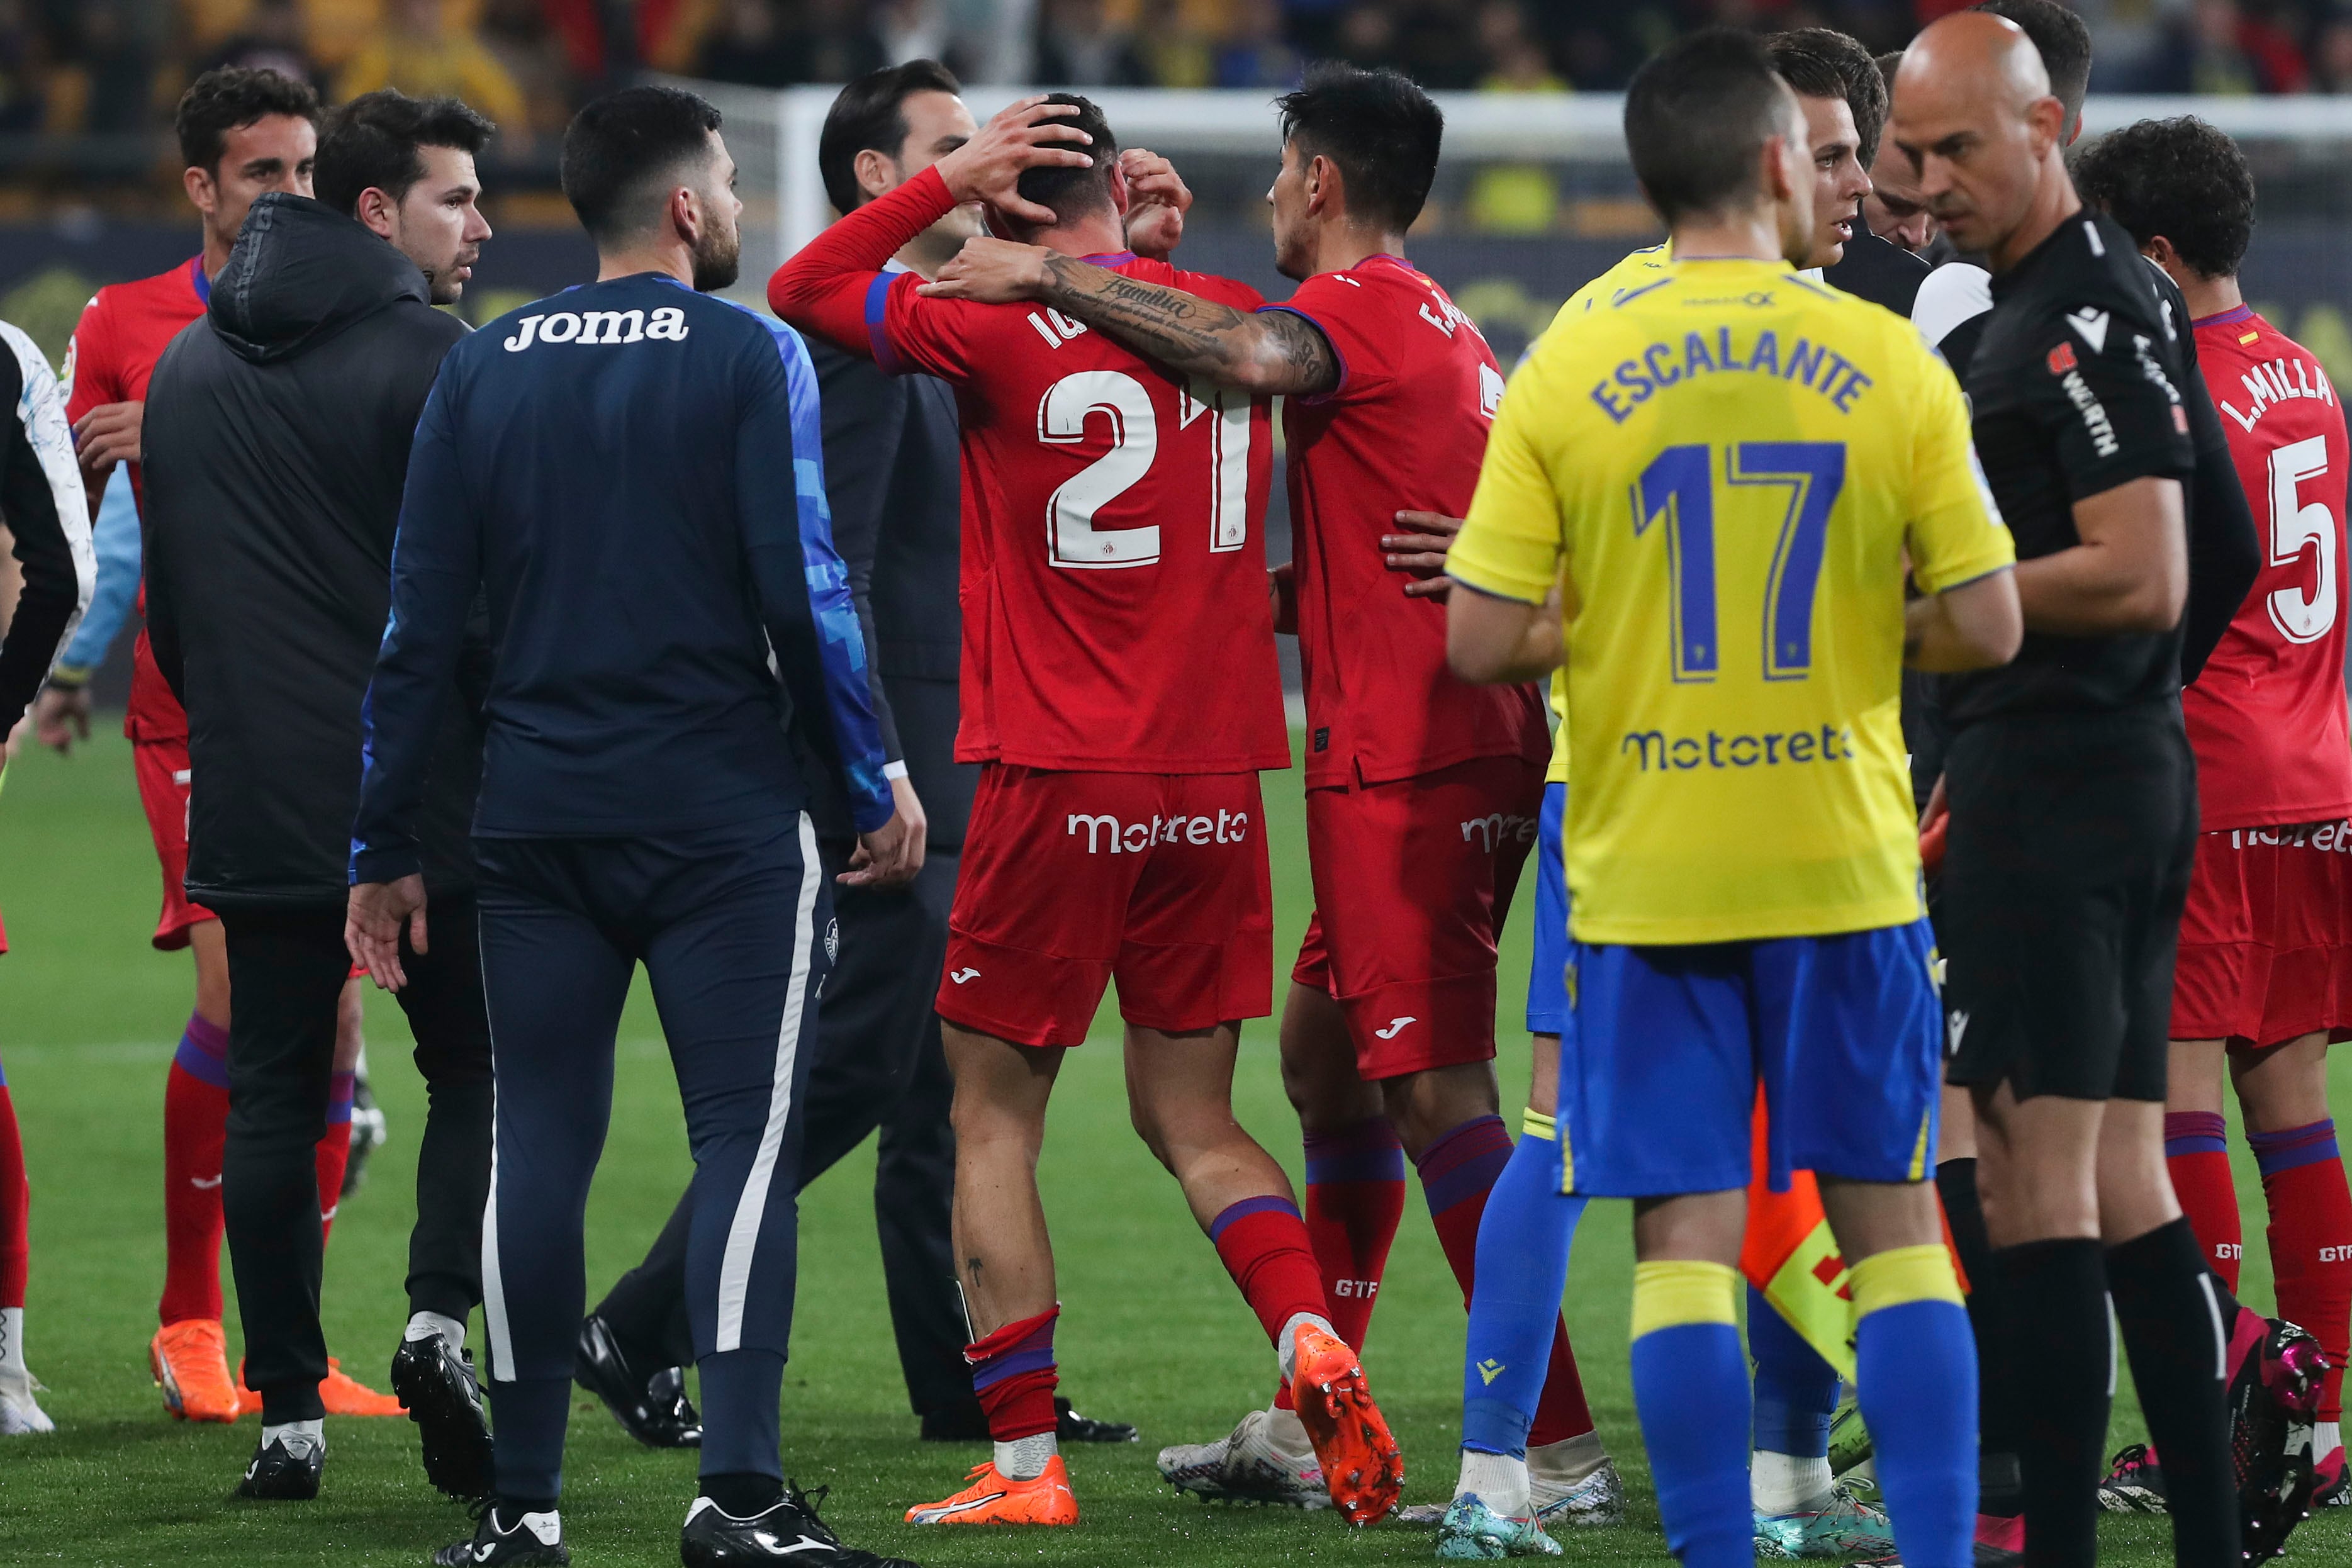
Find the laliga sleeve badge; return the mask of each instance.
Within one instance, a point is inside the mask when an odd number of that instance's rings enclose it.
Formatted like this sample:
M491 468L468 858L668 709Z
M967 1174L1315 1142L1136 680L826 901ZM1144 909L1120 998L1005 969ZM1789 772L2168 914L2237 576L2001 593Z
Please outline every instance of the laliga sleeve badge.
M2048 352L2045 360L2047 370L2054 376L2061 376L2076 368L2077 359L2072 343L2063 341Z

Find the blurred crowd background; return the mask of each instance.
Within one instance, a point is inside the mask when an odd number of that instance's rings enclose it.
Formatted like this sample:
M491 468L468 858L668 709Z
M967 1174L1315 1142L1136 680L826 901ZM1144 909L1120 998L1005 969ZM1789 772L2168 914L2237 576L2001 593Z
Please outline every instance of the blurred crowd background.
M1763 29L1827 24L1892 48L1958 0L0 0L0 163L19 171L43 160L83 176L145 176L175 98L193 75L215 63L266 64L311 79L331 100L388 83L413 92L457 92L499 122L509 160L536 163L582 96L645 68L764 88L843 80L877 66L918 56L941 57L973 81L1181 88L1280 89L1318 56L1399 66L1433 89L1546 94L1620 88L1640 59L1675 32L1713 21ZM2095 89L2106 91L2273 94L2352 92L2352 0L2082 0L2098 49Z

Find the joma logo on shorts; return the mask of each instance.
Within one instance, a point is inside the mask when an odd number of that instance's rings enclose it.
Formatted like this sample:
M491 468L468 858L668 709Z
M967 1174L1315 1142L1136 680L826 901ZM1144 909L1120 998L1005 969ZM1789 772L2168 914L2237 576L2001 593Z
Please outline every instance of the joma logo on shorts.
M1493 813L1482 817L1464 821L1459 825L1464 840L1468 843L1475 834L1484 851L1491 853L1500 846L1515 841L1528 845L1534 844L1538 826L1538 817L1513 814Z
M1247 839L1248 814L1220 810L1215 816L1180 815L1123 824L1110 815L1069 814L1066 831L1075 837L1084 826L1089 854L1101 853L1106 838L1109 853L1141 853L1156 844L1240 843Z

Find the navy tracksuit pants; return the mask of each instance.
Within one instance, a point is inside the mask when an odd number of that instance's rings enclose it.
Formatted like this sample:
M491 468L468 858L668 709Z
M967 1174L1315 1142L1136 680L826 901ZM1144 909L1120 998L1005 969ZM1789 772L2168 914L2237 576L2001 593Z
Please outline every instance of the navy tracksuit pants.
M609 1121L615 1031L635 964L644 963L672 1058L696 1166L687 1258L687 1300L704 1413L703 1475L756 1472L780 1478L778 1400L793 1313L802 1111L821 990L834 947L831 900L805 815L686 834L634 838L478 838L483 978L491 1029L497 1103L490 1195L483 1236L483 1277L499 1496L548 1502L556 1498L578 1327L584 1310L583 1212Z

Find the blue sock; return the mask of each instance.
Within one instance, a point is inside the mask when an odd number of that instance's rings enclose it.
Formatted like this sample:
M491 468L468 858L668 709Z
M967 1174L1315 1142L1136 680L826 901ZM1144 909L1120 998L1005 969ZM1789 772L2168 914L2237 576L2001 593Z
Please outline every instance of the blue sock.
M1940 1242L1876 1253L1853 1268L1852 1289L1857 1313L1857 1390L1874 1443L1875 1470L1906 1568L1967 1568L1973 1563L1973 1535L1978 1500L1978 1388L1974 1342L1948 1251Z
M784 1357L776 1352L746 1348L703 1356L697 1362L703 1417L703 1442L699 1468L705 1476L756 1474L781 1479L779 1403Z
M1748 1376L1736 1321L1738 1275L1731 1268L1709 1263L1677 1261L1636 1264L1631 1360L1635 1399L1668 1547L1685 1568L1754 1568L1755 1552L1748 1477Z
M551 1505L561 1493L562 1464L572 1380L565 1378L492 1381L488 1389L494 1422L494 1468L496 1494L502 1499Z
M1748 1288L1748 1325L1749 1352L1754 1363L1753 1442L1755 1449L1802 1458L1825 1458L1839 1392L1838 1374L1752 1285Z
M1475 1271L1465 1357L1462 1447L1524 1458L1528 1431L1546 1380L1552 1339L1568 1274L1571 1243L1587 1200L1559 1194L1559 1158L1550 1118L1529 1110L1524 1132L1488 1195L1477 1238Z

